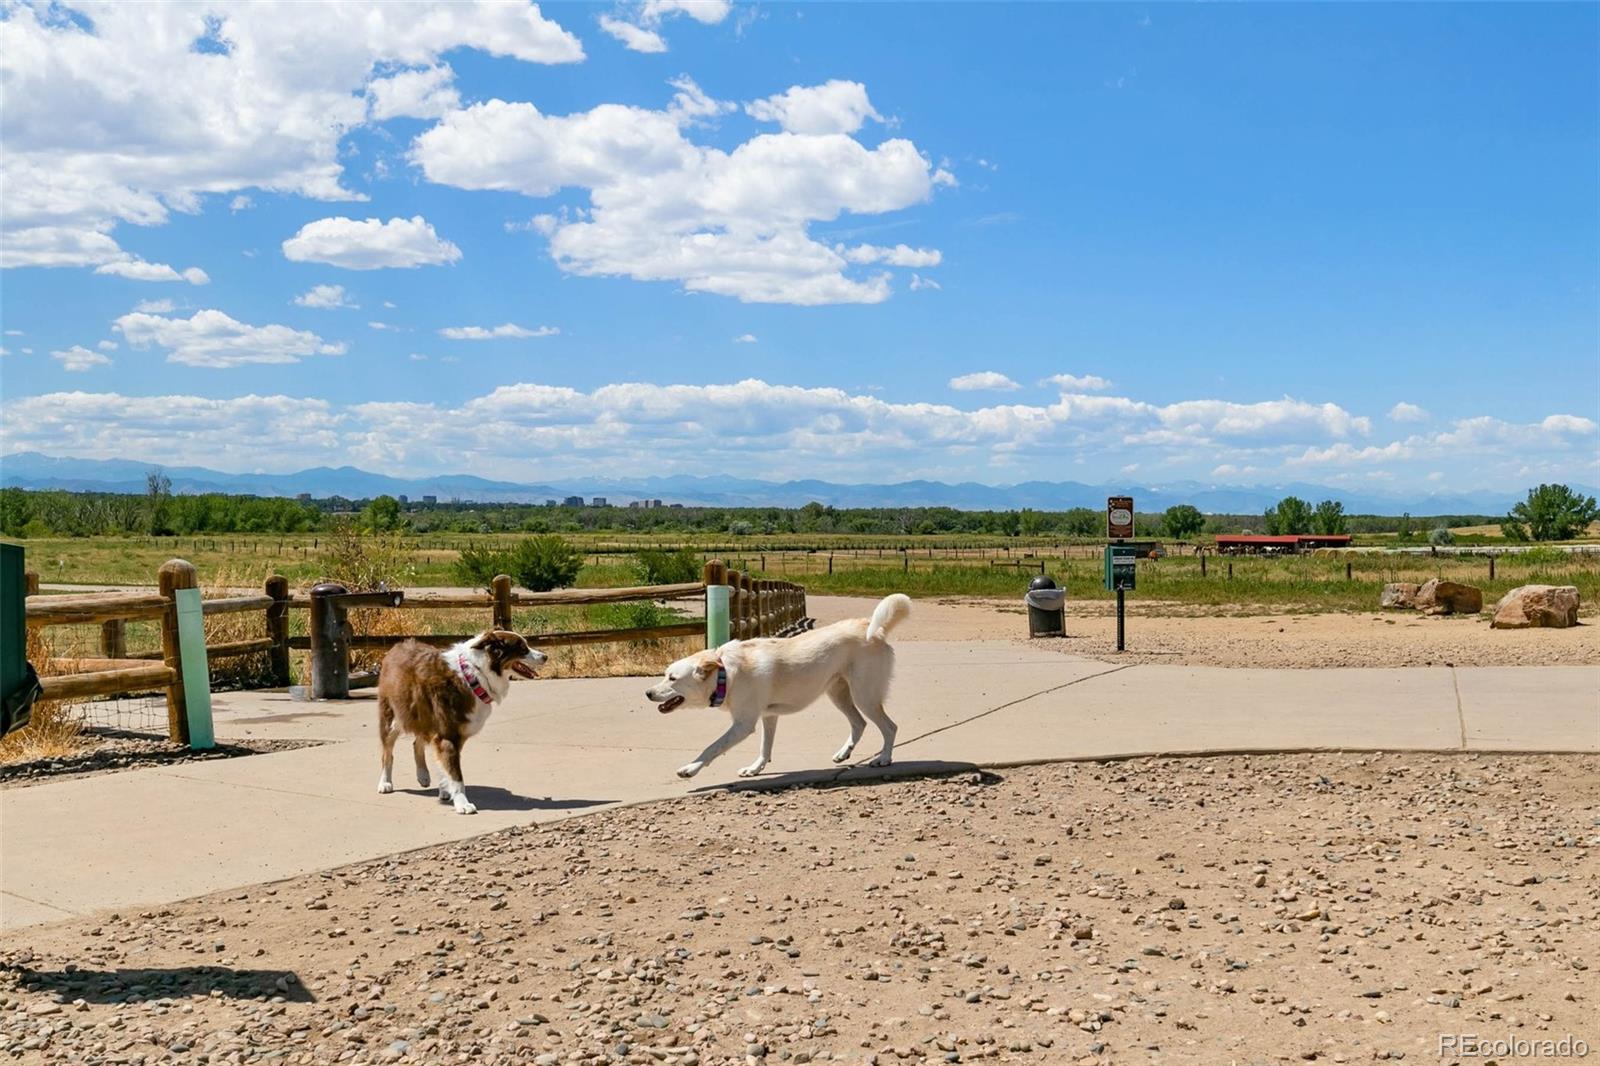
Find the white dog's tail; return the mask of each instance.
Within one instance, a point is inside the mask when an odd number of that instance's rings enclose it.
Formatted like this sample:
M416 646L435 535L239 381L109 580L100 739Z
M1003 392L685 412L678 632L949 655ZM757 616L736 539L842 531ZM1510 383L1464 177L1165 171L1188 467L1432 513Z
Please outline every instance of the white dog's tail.
M875 609L869 623L867 634L867 640L886 640L890 631L908 616L911 610L911 601L905 594L893 594L884 598Z

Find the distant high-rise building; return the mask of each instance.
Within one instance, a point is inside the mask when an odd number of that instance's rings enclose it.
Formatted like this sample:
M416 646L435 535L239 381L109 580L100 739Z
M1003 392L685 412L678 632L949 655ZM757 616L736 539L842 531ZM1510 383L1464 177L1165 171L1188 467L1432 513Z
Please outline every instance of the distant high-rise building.
M607 499L604 497L594 497L590 506L598 508L607 506Z
M405 506L409 504L409 497L405 494L401 494L397 496L397 501L401 506Z
M424 495L421 502L425 505L432 506L437 504L437 495Z
M554 499L546 499L544 502L545 506L550 507L558 506L558 501Z
M308 503L312 502L312 495L306 491L301 493L297 494L296 498L298 502L304 503Z
M563 501L563 506L574 507L581 507L585 504L582 496L568 496Z
M661 508L664 502L660 499L653 499L649 501L648 507L657 508Z

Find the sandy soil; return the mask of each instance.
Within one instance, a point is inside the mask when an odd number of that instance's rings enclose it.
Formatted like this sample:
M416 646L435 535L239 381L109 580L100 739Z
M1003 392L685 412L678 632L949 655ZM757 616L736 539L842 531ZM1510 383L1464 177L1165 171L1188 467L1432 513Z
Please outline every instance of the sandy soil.
M1235 667L1292 668L1334 667L1600 665L1600 626L1588 624L1562 630L1490 630L1486 617L1426 617L1413 612L1390 612L1229 616L1173 605L1131 603L1126 626L1126 652L1115 652L1115 617L1107 604L1068 604L1066 639L1036 639L1032 644L1094 659ZM895 640L1027 640L1027 618L1020 602L961 599L919 599L909 622L895 634ZM876 601L867 598L808 596L808 609L821 623L868 614Z
M1582 1039L1600 1049L1600 863L1600 757L1348 756L1260 757L1065 765L858 786L712 794L499 834L237 893L11 934L0 952L0 1050L23 1062L749 1063L1026 1061L1047 1063L1480 1062L1439 1052L1441 1033L1524 1040Z

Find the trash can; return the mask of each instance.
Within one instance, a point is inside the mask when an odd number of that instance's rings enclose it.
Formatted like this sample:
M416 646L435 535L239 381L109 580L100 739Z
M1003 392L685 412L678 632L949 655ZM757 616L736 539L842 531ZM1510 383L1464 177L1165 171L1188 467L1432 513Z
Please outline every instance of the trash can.
M1055 581L1047 575L1040 575L1032 580L1025 598L1028 613L1029 637L1064 637L1066 590L1058 588Z

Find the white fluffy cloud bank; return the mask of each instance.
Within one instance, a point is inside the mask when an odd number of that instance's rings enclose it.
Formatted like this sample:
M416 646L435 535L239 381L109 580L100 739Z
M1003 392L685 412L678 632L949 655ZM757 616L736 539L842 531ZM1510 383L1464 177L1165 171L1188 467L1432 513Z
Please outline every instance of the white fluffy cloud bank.
M324 342L317 334L280 325L254 326L240 322L217 310L200 310L190 318L170 317L136 311L115 319L113 326L133 348L166 348L168 362L211 368L226 368L255 363L277 364L298 362L304 357L318 355L342 355L346 349L345 344Z
M591 206L567 217L540 216L553 259L567 273L677 282L687 291L720 294L748 302L801 304L876 303L890 297L890 275L882 266L932 266L940 260L936 249L833 247L812 238L809 227L848 215L878 215L929 201L937 186L954 181L904 138L889 138L870 148L844 131L849 122L807 119L805 133L789 129L759 134L728 150L696 143L689 135L695 125L726 113L731 105L713 99L692 82L679 78L671 103L659 110L610 104L568 115L547 115L532 103L491 100L452 113L415 139L410 157L429 181L461 188L508 191L540 199L570 188L587 190Z
M1444 430L1395 442L1370 441L1370 421L1332 404L1287 399L1244 404L1198 398L1160 406L1128 397L1064 394L1049 403L965 407L925 401L892 402L869 393L775 384L753 379L723 384L612 384L586 391L537 383L506 384L462 403L374 402L340 406L318 399L248 396L227 400L59 393L4 402L5 447L88 457L136 455L149 461L233 463L240 467L288 469L323 461L331 451L365 467L403 474L470 469L488 476L525 477L530 461L559 474L710 473L768 477L817 476L859 481L863 462L887 479L922 476L998 481L1083 475L1071 462L1080 456L1106 471L1137 463L1141 471L1223 479L1314 475L1330 483L1396 468L1413 471L1418 482L1444 460L1473 471L1470 488L1542 477L1581 481L1592 460L1599 428L1589 419L1559 413L1528 424L1485 418L1458 420ZM215 358L315 354L324 346L312 335L205 318L194 320L125 318L118 327L135 348L147 343ZM308 412L307 432L249 434L297 405Z

